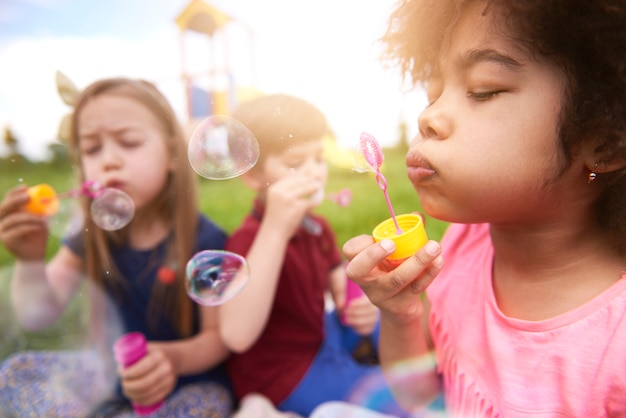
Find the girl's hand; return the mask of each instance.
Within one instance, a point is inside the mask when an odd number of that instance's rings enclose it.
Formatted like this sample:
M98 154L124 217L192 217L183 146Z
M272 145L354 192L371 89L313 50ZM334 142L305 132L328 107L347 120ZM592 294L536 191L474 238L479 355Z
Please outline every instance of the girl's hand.
M48 234L48 229L47 218L26 212L23 208L29 200L29 196L27 192L27 186L21 185L9 191L0 203L0 240L11 253L19 260L27 261L32 260L43 260L45 256L45 251Z
M148 342L148 353L138 361L125 369L121 365L118 369L118 373L121 379L122 388L124 395L137 404L146 406L155 404L166 398L174 389L177 381L177 377L171 362L164 352L153 347Z
M399 324L408 323L418 320L422 312L422 306L420 295L438 274L443 265L443 259L440 255L441 249L438 243L434 241L430 241L414 255L395 268L386 262L385 258L395 250L395 244L390 240L383 240L376 244L371 236L362 235L349 240L343 247L343 252L350 261L346 269L347 276L361 287L368 297L380 310L387 320L395 322Z
M364 336L370 335L374 330L378 321L379 311L377 307L371 303L367 296L363 295L363 296L351 300L348 305L343 307L343 316L345 319L345 324L349 326L358 334Z

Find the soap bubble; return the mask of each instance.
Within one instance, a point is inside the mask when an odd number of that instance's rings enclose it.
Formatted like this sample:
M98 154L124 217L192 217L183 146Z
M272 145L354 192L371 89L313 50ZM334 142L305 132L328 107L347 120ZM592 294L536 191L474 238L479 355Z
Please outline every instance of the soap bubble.
M111 231L120 229L126 226L133 218L135 209L133 201L127 194L120 190L112 188L104 188L93 200L91 204L91 213L93 221L102 229Z
M368 162L361 149L359 149L354 151L354 160L352 170L358 173L376 173L376 171Z
M236 177L250 170L257 162L259 155L259 145L253 134L241 123L235 119L225 115L214 115L202 120L193 133L188 145L188 158L193 169L202 177L213 180L222 180Z
M234 297L245 287L249 278L249 268L245 259L241 256L232 252L215 250L205 250L197 253L189 260L186 266L186 282L187 292L190 298L199 304L209 306L221 305Z

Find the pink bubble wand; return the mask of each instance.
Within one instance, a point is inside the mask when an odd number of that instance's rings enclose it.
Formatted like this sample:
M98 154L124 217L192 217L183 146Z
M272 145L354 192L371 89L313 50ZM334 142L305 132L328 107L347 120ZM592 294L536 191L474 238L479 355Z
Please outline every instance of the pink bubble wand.
M362 132L360 138L360 145L361 151L367 163L374 171L376 175L376 180L379 187L383 192L387 205L395 226L397 235L399 235L403 232L398 223L387 190L387 182L381 171L381 167L384 160L384 156L381 147L375 138L370 133Z
M58 195L56 199L65 198L77 198L84 196L93 199L90 209L94 223L103 229L112 231L120 229L127 225L132 219L134 215L135 209L133 201L127 194L120 190L106 187L100 183L95 181L85 181L80 187Z
M84 196L94 199L100 197L104 193L106 188L98 182L94 181L85 181L80 188L70 190L66 192L57 195L58 199L65 198L76 198Z

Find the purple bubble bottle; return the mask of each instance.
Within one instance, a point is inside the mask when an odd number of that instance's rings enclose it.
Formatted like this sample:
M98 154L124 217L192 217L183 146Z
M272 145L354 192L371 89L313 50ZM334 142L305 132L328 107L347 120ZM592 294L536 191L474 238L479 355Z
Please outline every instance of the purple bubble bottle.
M114 356L117 362L125 368L133 364L147 354L147 342L144 335L139 332L129 332L116 340L113 347ZM162 401L155 404L147 406L132 403L135 412L141 416L146 416L158 410L163 405L164 401Z

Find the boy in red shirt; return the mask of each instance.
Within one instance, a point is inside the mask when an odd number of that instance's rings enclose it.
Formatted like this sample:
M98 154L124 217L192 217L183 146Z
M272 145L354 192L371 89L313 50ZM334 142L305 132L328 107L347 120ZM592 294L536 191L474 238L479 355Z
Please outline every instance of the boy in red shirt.
M260 158L255 167L242 177L247 185L257 192L252 212L228 240L226 249L245 256L250 266L251 278L245 289L235 298L220 307L220 332L225 343L233 353L227 367L238 399L252 393L259 393L268 398L281 411L292 411L307 417L318 404L331 400L354 401L354 393L369 379L381 378L379 366L359 364L352 356L346 341L358 341L358 337L371 334L377 329L378 310L364 297L354 300L345 308L346 279L343 262L334 234L326 220L311 213L322 200L328 171L323 152L323 137L330 132L325 117L316 107L301 99L284 95L271 95L244 103L231 115L252 130L260 145ZM329 290L337 310L325 312L325 296ZM345 313L346 326L340 322L338 312Z

